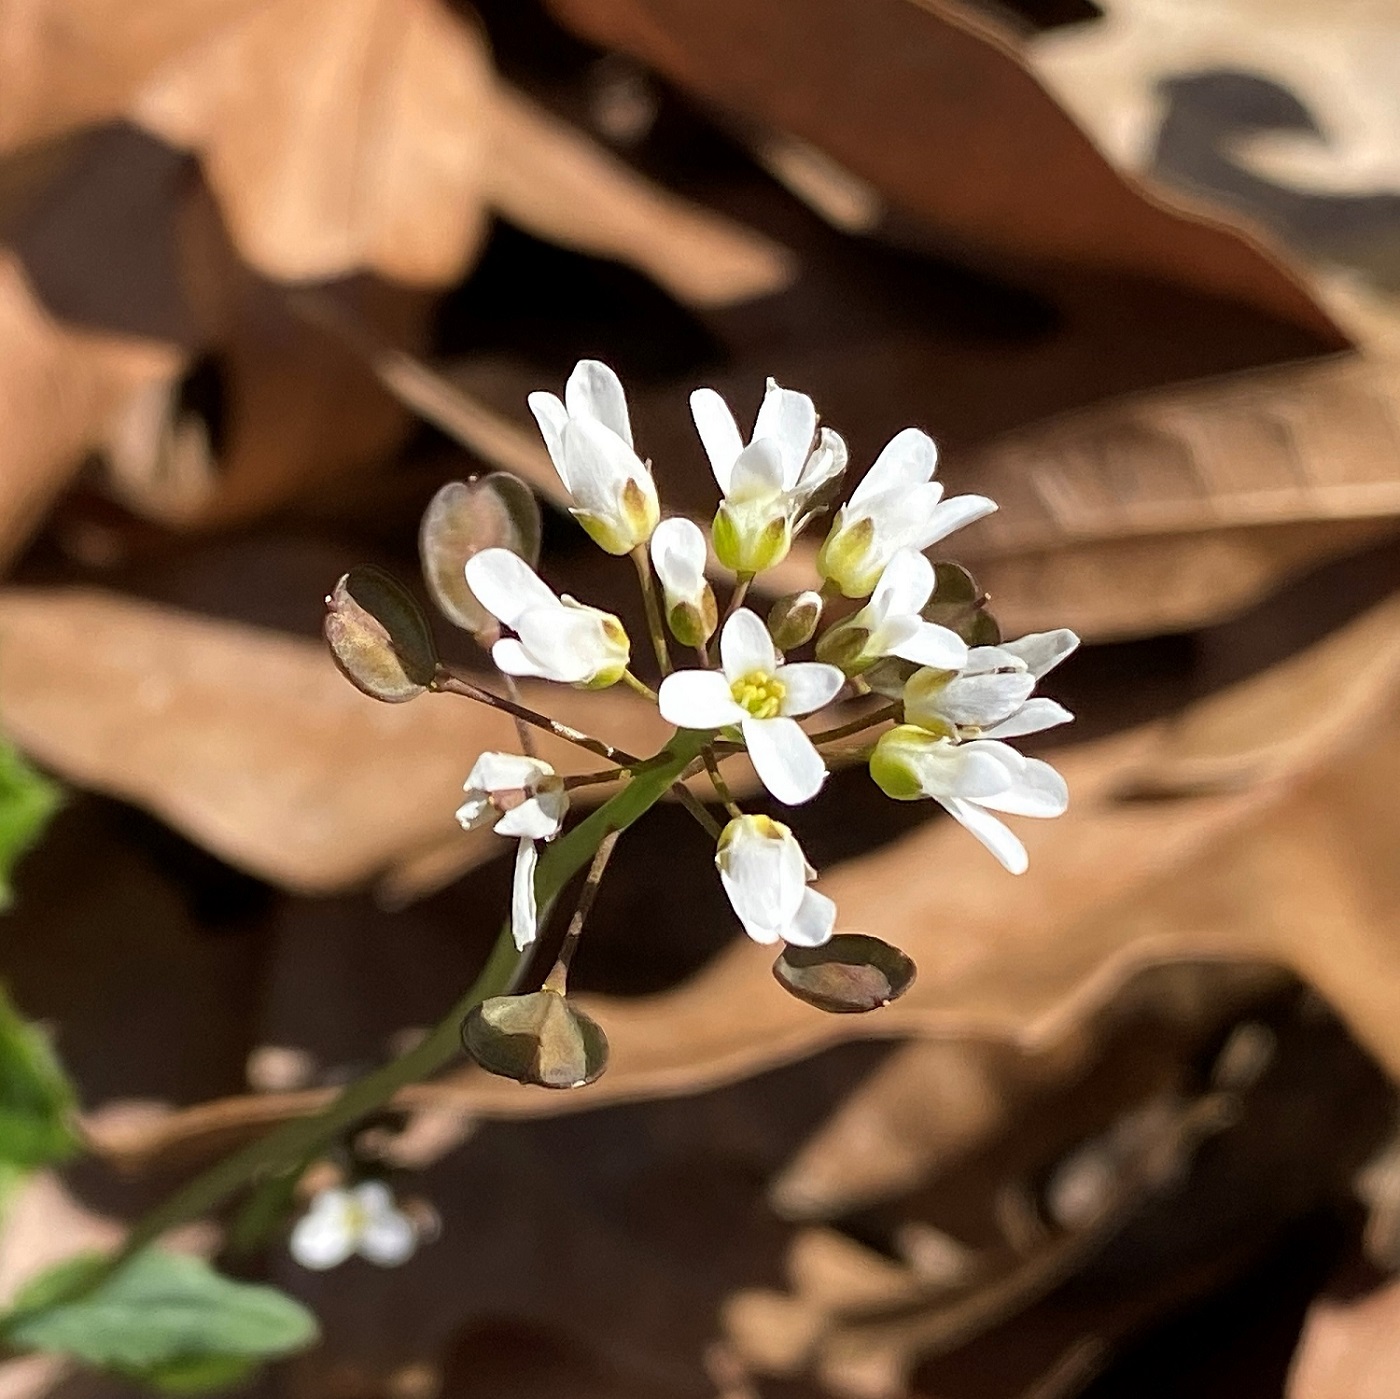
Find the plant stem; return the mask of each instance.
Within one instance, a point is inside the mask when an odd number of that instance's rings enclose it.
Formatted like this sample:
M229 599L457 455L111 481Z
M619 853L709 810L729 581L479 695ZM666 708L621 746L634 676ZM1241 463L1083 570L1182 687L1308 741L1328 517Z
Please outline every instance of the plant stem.
M646 545L639 545L632 551L631 556L637 571L644 602L648 626L654 651L662 677L669 675L673 668L666 636L665 627L656 593L655 584Z
M582 787L618 781L627 776L629 769L623 765L598 772L563 777L564 789L571 790Z
M482 688L441 664L432 686L435 692L461 695L509 714L519 722L534 727L610 761L631 765L639 760L613 746L571 727Z
M875 725L897 717L903 708L899 701L894 701L862 717L809 736L813 744L821 744L833 741L859 733Z
M566 992L568 972L586 920L594 901L604 873L621 833L617 830L610 830L599 842L575 911L572 917L554 967L544 981L542 989L557 991L561 995Z
M629 670L624 670L621 678L631 689L653 702L657 701L658 697L656 693Z
M530 728L520 714L513 714L512 718L515 726L522 751L528 757L537 757L536 745ZM499 671L511 701L521 709L525 709L520 689L515 677L503 671Z
M736 819L743 816L743 812L734 801L730 789L719 768L718 761L713 748L708 745L702 750L702 757L716 793L730 816Z

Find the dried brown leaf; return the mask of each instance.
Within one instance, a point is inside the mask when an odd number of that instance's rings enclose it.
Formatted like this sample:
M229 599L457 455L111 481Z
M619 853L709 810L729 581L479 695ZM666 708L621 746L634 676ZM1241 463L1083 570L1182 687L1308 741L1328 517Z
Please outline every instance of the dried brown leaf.
M1327 316L1282 265L1247 236L1148 197L1113 169L1029 72L1003 29L958 5L932 0L875 0L856 6L835 0L769 5L759 14L737 0L552 0L552 10L589 38L637 56L702 97L806 142L885 196L893 208L922 217L950 245L978 256L1075 263L1155 276L1255 305L1335 338ZM955 100L930 101L930 93L956 94Z
M1348 356L1320 362L1256 370L1244 375L1118 399L994 441L976 455L953 462L949 475L999 500L999 512L959 539L960 550L993 597L993 611L1011 633L1067 624L1096 639L1170 631L1219 619L1242 609L1290 574L1400 528L1400 363Z
M509 717L448 697L426 697L409 706L381 706L352 690L319 644L98 593L15 590L0 594L0 707L9 733L33 756L71 781L143 805L231 863L291 889L321 893L367 880L451 838L462 783L474 755L487 748L515 748L518 741ZM653 708L627 693L551 689L549 703L566 723L658 747L667 732ZM550 741L551 757L565 773L597 767L588 755ZM456 834L482 860L495 852L490 832Z

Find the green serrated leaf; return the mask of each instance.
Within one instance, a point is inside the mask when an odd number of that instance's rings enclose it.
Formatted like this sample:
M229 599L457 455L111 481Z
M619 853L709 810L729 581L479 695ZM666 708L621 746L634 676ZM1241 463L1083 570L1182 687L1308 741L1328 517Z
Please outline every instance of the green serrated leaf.
M50 818L61 802L61 789L33 769L11 745L0 739L0 910L7 908L13 899L9 879L20 858L37 842Z
M62 1353L91 1366L172 1391L185 1392L226 1386L259 1361L294 1352L312 1344L318 1335L315 1320L303 1306L271 1287L240 1283L222 1276L201 1259L150 1249L137 1255L114 1274L82 1293L81 1285L105 1265L101 1255L81 1255L47 1270L21 1290L7 1319L0 1318L0 1335L12 1348Z
M44 1034L22 1018L0 986L0 1165L29 1169L62 1159L73 1152L76 1142L72 1121L76 1106L74 1093Z

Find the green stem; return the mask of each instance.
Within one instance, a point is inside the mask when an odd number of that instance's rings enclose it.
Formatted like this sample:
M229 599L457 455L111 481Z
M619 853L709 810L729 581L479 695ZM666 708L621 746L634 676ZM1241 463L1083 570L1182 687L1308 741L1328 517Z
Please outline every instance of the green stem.
M662 677L669 675L673 668L666 637L665 628L657 596L646 545L639 545L631 554L637 571L645 608L647 622L657 663Z
M105 1268L85 1277L74 1296L94 1289L132 1256L167 1231L209 1212L251 1181L293 1167L388 1102L400 1088L434 1074L460 1053L459 1027L466 1014L481 1001L510 991L529 958L516 952L507 919L485 966L471 987L424 1039L402 1056L347 1086L331 1105L315 1116L289 1122L230 1156L188 1184L141 1219ZM555 900L572 877L587 864L607 837L625 830L655 805L702 752L708 734L682 730L657 755L640 763L627 786L545 850L536 873L536 893L541 908ZM67 1296L48 1300L47 1307L73 1298Z

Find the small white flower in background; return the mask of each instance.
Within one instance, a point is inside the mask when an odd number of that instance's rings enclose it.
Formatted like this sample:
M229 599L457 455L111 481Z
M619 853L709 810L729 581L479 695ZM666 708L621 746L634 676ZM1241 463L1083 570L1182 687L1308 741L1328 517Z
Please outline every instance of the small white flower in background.
M511 675L540 677L588 688L601 688L618 682L630 660L630 642L619 620L611 614L555 595L524 561L507 549L491 548L474 555L465 566L467 584L483 607L517 635L497 641L492 648L492 658L501 670Z
M613 555L624 555L649 539L659 520L659 504L651 471L635 453L624 390L613 370L597 360L581 360L567 380L564 401L547 392L534 392L527 398L557 472L576 503L570 511L599 546Z
M406 1261L416 1250L419 1235L412 1221L396 1207L392 1192L380 1181L366 1181L352 1188L330 1188L318 1192L291 1232L288 1248L295 1261L309 1269L320 1271L335 1267L356 1254L380 1266L396 1266Z
M779 562L788 553L792 538L806 523L805 509L815 495L842 475L848 458L844 440L829 428L818 431L816 410L809 396L781 388L771 377L747 447L726 401L714 389L699 388L690 397L692 417L724 499L715 518L711 536L719 561L739 573L754 574Z
M916 800L924 796L936 800L995 855L1012 874L1024 873L1029 860L1023 844L993 812L1043 818L1061 815L1067 809L1068 793L1064 779L1046 762L1028 758L1000 741L982 739L959 743L911 724L902 724L882 735L870 760L870 774L880 789L895 800Z
M926 557L910 549L896 552L885 567L868 605L824 634L817 644L818 658L841 667L849 676L861 673L883 657L892 656L926 666L955 671L968 662L968 647L952 629L926 621L920 614L935 590L935 569Z
M933 480L937 462L936 446L926 433L910 427L895 434L839 512L818 555L818 571L848 598L869 597L895 553L904 548L920 552L960 528L996 510L996 504L983 496L967 495L944 499L942 485Z
M466 800L455 815L465 829L472 829L495 819L494 832L519 840L514 870L512 900L512 931L518 950L530 945L537 935L538 915L534 878L538 857L535 841L552 839L559 833L570 802L562 779L548 763L527 756L491 751L480 755L465 784Z
M784 804L797 805L816 795L827 776L824 761L795 719L824 707L839 691L845 678L838 668L818 662L782 664L762 619L748 609L740 609L725 623L720 642L722 671L693 669L676 672L663 680L658 697L663 718L679 727L701 730L740 726L751 761L768 791Z
M1080 640L1073 631L1064 629L1035 634L997 646L972 648L963 667L919 670L907 681L903 693L905 720L934 732L952 732L964 737L1008 738L1037 732L1072 720L1072 713L1054 701L1032 695L1037 681L1074 651Z
M713 591L705 576L707 553L703 531L692 521L680 517L663 520L652 535L650 549L653 565L662 585L667 622L672 632L681 643L695 648L706 644L717 626L717 610Z
M836 911L833 901L807 886L816 876L789 827L764 816L748 815L731 820L721 834L715 859L726 894L750 938L767 945L781 940L799 946L818 946L831 939Z

